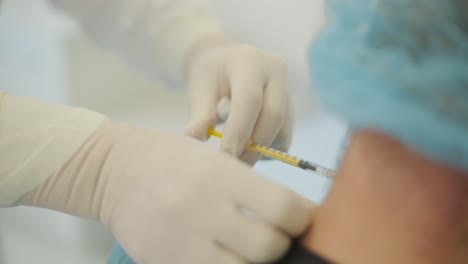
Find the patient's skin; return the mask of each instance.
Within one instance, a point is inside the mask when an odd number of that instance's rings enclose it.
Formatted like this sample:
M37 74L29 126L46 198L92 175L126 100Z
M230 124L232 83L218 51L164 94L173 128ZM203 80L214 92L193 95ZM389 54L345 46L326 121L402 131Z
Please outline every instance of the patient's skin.
M406 148L397 141L380 133L369 131L360 131L354 135L349 149L336 180L323 204L318 211L304 242L307 247L337 263L348 264L435 264L468 264L468 174L428 160Z

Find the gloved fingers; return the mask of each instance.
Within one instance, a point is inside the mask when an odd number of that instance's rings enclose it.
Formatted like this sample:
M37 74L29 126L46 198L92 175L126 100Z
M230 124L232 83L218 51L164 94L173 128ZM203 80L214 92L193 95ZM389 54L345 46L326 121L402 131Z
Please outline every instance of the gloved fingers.
M285 122L279 132L275 139L271 145L272 148L285 152L288 152L291 144L292 139L293 121L294 123L291 104L288 104L286 115L287 116ZM264 160L270 160L272 159L265 156L262 156L261 159Z
M231 103L230 112L224 130L224 137L221 143L221 149L226 152L231 154L236 157L240 156L244 150L246 145L249 141L254 128L263 103L263 93L265 82L262 78L259 78L259 74L254 73L247 68L237 67L232 67L229 74L229 80L231 88Z
M283 255L289 247L290 239L283 233L269 224L258 219L248 217L240 213L238 208L233 207L231 212L225 215L225 217L218 227L215 234L218 242L224 247L236 253L246 259L248 263L268 263L277 259Z
M254 175L242 174L237 177L238 181L232 183L232 190L234 193L234 198L240 207L245 208L256 214L259 218L268 222L292 236L299 236L307 227L312 213L315 206L313 202L286 188L275 183L265 178Z
M276 149L284 152L288 152L291 144L292 138L292 132L294 123L292 106L291 105L289 101L288 100L288 104L286 108L286 116L285 121L279 132L272 145L272 147Z
M286 70L278 66L274 66L278 70L273 70L271 77L266 86L264 91L262 108L251 136L251 140L256 143L267 146L270 146L278 136L280 131L284 125L287 117L288 97ZM242 160L251 165L255 164L260 155L256 152L246 149L240 158Z
M215 247L215 253L210 261L204 262L205 263L214 263L233 264L247 264L247 261L242 257L235 253L229 249L222 245L217 242L215 242L213 246Z
M190 114L190 120L186 128L185 133L188 136L201 140L205 139L207 128L216 124L219 95L219 91L218 91L216 75L201 73L190 81L191 85L189 94Z
M189 247L185 250L180 249L178 255L172 257L173 261L172 263L183 263L206 264L216 263L229 264L247 264L247 262L240 256L221 245L215 240L213 240L213 234L208 234L208 233L201 236L194 240L190 241L190 237L187 237ZM172 251L171 254L175 254Z

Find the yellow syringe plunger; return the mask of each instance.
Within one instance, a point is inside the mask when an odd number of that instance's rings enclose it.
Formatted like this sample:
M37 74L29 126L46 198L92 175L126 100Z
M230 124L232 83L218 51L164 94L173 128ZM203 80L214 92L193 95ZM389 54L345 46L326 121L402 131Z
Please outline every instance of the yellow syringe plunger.
M248 143L247 148L262 154L267 157L278 160L283 162L300 168L313 173L329 178L334 178L335 174L335 171L311 162L296 157L275 149L261 145L253 143ZM221 132L217 131L212 128L208 128L207 133L207 137L208 139L211 135L222 139L223 135Z

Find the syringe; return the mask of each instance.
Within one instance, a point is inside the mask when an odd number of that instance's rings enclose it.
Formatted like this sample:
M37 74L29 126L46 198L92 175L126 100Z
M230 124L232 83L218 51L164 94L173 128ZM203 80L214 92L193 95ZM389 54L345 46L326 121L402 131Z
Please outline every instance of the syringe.
M296 157L284 152L268 147L254 143L250 143L246 146L248 148L270 158L281 161L285 163L289 164L315 174L331 179L333 179L336 173L334 170L325 167L300 158ZM213 129L214 128L209 128L207 132L207 138L214 136L220 138L224 137L222 133Z

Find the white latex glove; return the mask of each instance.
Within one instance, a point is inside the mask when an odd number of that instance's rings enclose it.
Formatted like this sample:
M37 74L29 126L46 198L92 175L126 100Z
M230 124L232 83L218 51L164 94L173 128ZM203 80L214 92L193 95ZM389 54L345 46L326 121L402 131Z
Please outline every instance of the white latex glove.
M313 207L312 203L292 192L256 174L245 165L227 155L217 153L204 144L190 138L142 129L107 121L66 165L37 189L20 200L20 204L39 206L88 217L98 219L108 227L130 256L139 264L155 263L194 264L218 263L222 264L270 262L282 256L288 248L290 237L300 235L307 226Z
M189 96L191 108L191 117L186 134L199 139L204 139L208 127L214 125L217 120L217 113L222 120L228 111L229 112L221 145L222 150L242 159L253 166L260 155L250 151L243 151L250 140L260 144L268 146L272 145L282 151L287 151L291 142L292 124L292 118L287 77L287 69L281 59L251 46L234 44L227 40L226 36L213 36L203 41L195 48L189 57L187 69L189 84Z

